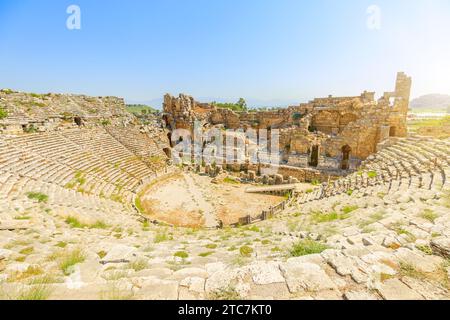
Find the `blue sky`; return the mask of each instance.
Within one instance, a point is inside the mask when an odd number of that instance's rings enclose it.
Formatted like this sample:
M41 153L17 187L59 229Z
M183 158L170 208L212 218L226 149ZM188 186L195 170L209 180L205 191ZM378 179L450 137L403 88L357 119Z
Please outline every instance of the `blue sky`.
M165 92L176 94L183 92L198 97L232 100L242 97L249 99L259 99L262 103L301 102L317 96L336 95L356 95L366 89L375 90L378 94L393 89L396 72L401 70L410 74L414 80L413 96L437 92L450 94L450 0L343 0L339 1L327 0L304 1L296 0L154 0L148 1L56 0L0 0L0 87L37 92L68 92L95 95L117 95L132 101L145 101L161 98ZM81 8L81 30L66 29L67 7L74 4ZM380 31L367 28L367 8L374 3L381 9Z

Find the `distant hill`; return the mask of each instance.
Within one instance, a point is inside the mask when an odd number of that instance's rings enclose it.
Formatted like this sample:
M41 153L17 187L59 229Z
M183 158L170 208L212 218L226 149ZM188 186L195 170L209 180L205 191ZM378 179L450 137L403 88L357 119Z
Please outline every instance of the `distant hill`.
M275 108L285 108L293 105L297 105L303 100L299 99L278 99L266 100L250 98L245 98L249 109L259 109L264 108L268 109ZM195 100L201 102L207 102L211 103L214 102L227 104L228 103L233 103L239 99L237 98L223 98L217 97L205 96L195 97L194 95ZM157 110L162 110L163 100L161 97L160 99L146 100L126 100L127 104L138 104L149 105L153 106Z
M138 114L142 114L142 111L144 111L147 113L155 113L157 110L147 105L141 104L127 104L126 107L127 111L131 113Z
M414 111L427 110L445 111L450 112L450 95L440 94L428 94L415 99L410 102L410 108L414 110Z

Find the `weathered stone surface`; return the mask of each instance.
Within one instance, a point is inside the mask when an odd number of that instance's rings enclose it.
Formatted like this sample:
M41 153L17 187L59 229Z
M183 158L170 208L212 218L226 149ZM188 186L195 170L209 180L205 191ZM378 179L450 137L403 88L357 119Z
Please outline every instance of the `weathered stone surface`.
M344 298L347 300L378 300L378 297L371 293L366 291L349 291L344 294Z
M132 247L124 245L116 245L111 248L107 254L100 262L104 264L118 262L128 262L132 259L136 257L136 253L137 249L134 247Z
M284 275L286 282L291 293L295 293L301 291L311 291L332 290L337 289L336 284L332 282L332 281L322 268L316 264L310 263L295 263L295 261L283 263L280 267Z
M390 279L381 284L377 292L382 296L383 299L388 300L421 300L424 298L415 291L411 289L401 281L397 279Z
M31 265L28 263L12 263L14 264L10 264L6 267L5 271L11 273L16 273L14 272L22 273L28 270L28 269Z
M142 282L141 287L137 295L140 298L148 300L178 300L178 281L173 281L161 280L154 278L148 278Z
M253 282L256 284L261 285L276 283L285 281L282 275L279 267L279 263L273 262L259 262L248 267L252 275Z
M221 270L217 271L210 276L206 281L205 290L208 292L213 292L230 287L231 281L236 278L237 274L235 270L223 269L225 270Z
M0 247L0 260L2 259L6 259L10 257L13 253L13 251L6 249L1 249Z
M450 297L448 291L444 288L437 286L425 281L420 281L420 280L408 277L403 277L402 282L428 300L434 300L447 299Z
M180 282L180 286L188 287L189 291L193 291L199 293L203 293L205 290L205 279L200 277L188 277L190 278L186 278Z
M438 238L432 239L430 246L435 254L445 257L445 258L450 259L450 238L444 237L440 237Z
M176 280L180 280L193 277L204 278L208 277L208 273L205 269L197 268L185 268L174 272L171 278Z
M434 272L439 266L443 261L437 257L429 256L425 257L408 249L404 248L400 248L395 253L396 257L405 263L412 265L417 269L424 272Z

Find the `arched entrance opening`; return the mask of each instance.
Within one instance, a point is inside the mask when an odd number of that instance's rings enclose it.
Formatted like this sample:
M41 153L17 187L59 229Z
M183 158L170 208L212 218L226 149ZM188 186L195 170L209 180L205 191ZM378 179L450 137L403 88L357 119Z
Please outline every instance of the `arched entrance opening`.
M171 158L172 154L171 153L171 149L169 148L164 148L163 150L167 157L170 158Z
M167 115L163 115L163 116L162 118L166 127L169 127L170 123L169 122L168 116Z
M74 121L77 126L82 126L83 122L81 118L82 117L74 117Z
M311 150L309 162L309 165L313 167L317 167L319 163L319 157L320 149L319 145L314 145Z
M174 146L172 140L172 134L170 131L168 134L167 132L167 137L169 141L170 146L173 147Z
M341 169L344 170L349 170L350 166L350 155L352 150L350 146L348 145L346 145L342 147L341 152L342 150L342 154Z
M392 126L390 127L389 136L392 137L396 136L396 127L394 126Z

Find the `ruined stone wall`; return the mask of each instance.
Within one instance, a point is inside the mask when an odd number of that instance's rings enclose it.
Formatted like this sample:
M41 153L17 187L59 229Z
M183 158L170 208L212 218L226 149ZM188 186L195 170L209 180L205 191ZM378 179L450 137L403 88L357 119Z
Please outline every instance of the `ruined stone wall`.
M212 126L218 126L229 129L280 129L280 144L281 158L285 163L294 156L310 158L313 166L323 157L332 158L338 160L344 158L343 148L349 152L349 159L363 160L376 151L377 145L390 137L402 137L407 135L406 123L411 85L411 78L400 72L397 76L395 91L386 93L376 102L374 98L375 93L367 91L358 96L317 98L309 102L283 109L273 111L249 112L235 112L231 110L217 108L207 104L200 105L192 97L181 95L177 99L170 96L165 97L165 115L172 128L192 128L194 120L202 120L205 124L205 128Z

